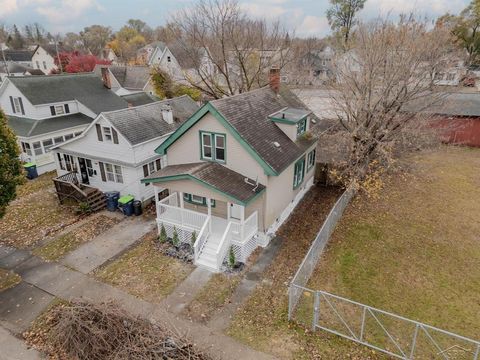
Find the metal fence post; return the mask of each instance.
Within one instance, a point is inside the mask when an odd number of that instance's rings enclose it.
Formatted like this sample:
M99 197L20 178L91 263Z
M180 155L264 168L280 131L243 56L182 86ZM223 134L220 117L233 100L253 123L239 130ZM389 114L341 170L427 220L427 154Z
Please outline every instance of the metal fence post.
M314 296L314 303L313 314L312 331L316 331L316 327L318 323L320 314L320 293L319 291L315 291Z
M362 342L363 340L365 327L366 315L366 308L364 305L362 315L361 331L360 334L360 341Z
M288 309L288 320L291 321L292 319L292 313L293 301L292 297L293 297L292 291L293 293L293 284L290 284L289 288L288 289L289 298Z

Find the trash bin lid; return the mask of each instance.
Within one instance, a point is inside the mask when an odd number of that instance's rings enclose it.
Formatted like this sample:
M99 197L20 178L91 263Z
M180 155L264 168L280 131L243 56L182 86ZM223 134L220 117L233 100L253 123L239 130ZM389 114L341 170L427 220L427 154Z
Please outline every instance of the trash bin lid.
M134 196L130 195L125 195L121 197L120 197L118 201L118 203L122 205L125 204L126 204L134 200Z
M27 162L29 163L25 163L24 166L23 164L24 168L28 168L32 167L36 165L34 162Z

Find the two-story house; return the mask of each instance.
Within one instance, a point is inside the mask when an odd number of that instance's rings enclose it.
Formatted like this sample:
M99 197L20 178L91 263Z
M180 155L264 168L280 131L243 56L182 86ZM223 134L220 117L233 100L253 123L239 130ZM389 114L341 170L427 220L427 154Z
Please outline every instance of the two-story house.
M59 176L72 172L77 172L79 182L96 188L104 192L109 191L118 191L123 195L133 195L137 200L146 201L154 197L153 185L143 184L139 180L164 167L164 161L161 156L153 151L187 119L198 110L198 106L189 96L183 96L134 107L101 113L80 136L53 148L57 172Z
M137 61L150 67L157 67L169 74L173 81L178 82L185 83L186 81L180 64L176 57L165 43L158 41L147 45L139 50L137 54Z
M127 108L129 103L115 94L93 73L87 74L72 74L41 76L7 77L0 86L0 106L7 116L8 123L16 135L22 152L21 156L22 160L36 163L39 174L55 169L55 164L51 151L53 146L78 136L94 119L100 112Z
M143 179L142 183L152 183L157 193L169 192L169 196L157 202L157 219L159 230L165 228L169 237L176 231L182 241L189 243L195 239L195 263L218 272L231 247L239 260L244 262L257 246L267 244L269 239L288 216L313 183L317 139L312 136L308 129L319 119L289 89L280 86L280 70L272 69L270 73L270 86L238 95L209 102L201 108L155 150L160 156L167 155L167 166Z
M54 58L40 45L34 45L27 49L17 50L12 50L8 49L2 51L1 56L1 60L5 60L7 63L12 62L26 67L35 69L40 70L46 74L50 73L53 70L57 68L54 62Z
M138 65L132 66L128 65L124 66L120 65L96 65L94 72L97 76L102 77L107 70L106 74L109 78L111 88L117 95L121 96L140 93L144 92L148 94L153 95L155 91L151 78L152 78L152 70L149 66L143 65Z

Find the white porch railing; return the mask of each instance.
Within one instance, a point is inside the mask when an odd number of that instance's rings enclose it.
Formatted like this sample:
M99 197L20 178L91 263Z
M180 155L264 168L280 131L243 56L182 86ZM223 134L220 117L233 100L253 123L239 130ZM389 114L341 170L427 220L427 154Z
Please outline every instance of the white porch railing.
M210 229L211 217L207 215L207 218L200 231L196 240L194 244L194 259L196 260L198 259L203 248L210 234Z
M198 232L199 232L206 221L208 215L197 212L191 210L185 209L178 207L178 200L177 193L175 192L157 203L157 218L162 221L171 223L171 224L189 228Z
M219 245L216 251L216 267L218 270L220 269L224 259L230 247L232 235L232 226L233 222L229 222L223 235Z

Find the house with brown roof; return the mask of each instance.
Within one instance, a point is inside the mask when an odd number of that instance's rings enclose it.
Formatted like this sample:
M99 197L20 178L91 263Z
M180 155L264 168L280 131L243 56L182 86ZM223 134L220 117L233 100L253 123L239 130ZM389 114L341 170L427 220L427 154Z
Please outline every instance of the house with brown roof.
M230 248L234 251L237 260L244 262L257 246L266 246L271 237L313 184L315 170L316 140L308 130L319 120L294 93L280 85L280 70L272 69L270 75L270 86L230 97L209 102L186 121L155 150L158 155L166 156L166 166L148 176L141 182L154 184L157 203L157 219L159 230L164 228L170 238L176 231L181 241L191 243L194 238L195 263L214 271L220 271Z

